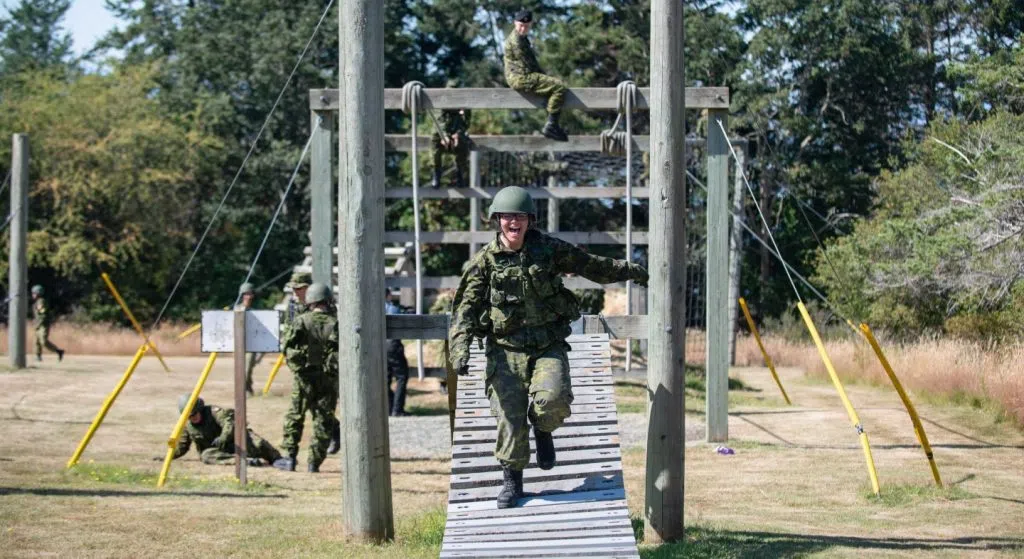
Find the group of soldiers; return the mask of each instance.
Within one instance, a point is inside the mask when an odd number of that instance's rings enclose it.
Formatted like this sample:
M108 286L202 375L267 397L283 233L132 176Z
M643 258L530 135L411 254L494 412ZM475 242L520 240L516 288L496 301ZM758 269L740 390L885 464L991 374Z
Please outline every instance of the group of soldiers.
M514 27L507 35L504 42L504 74L509 87L518 91L535 94L546 98L547 120L541 132L544 136L557 141L568 141L568 135L559 123L567 87L562 81L543 72L528 36L533 20L530 10L521 10L514 15ZM442 158L444 154L454 155L456 166L455 186L465 188L471 142L468 135L471 118L471 110L441 110L438 129L431 137L431 153L433 164L432 187L440 188L442 180ZM458 80L449 79L445 87L458 87Z

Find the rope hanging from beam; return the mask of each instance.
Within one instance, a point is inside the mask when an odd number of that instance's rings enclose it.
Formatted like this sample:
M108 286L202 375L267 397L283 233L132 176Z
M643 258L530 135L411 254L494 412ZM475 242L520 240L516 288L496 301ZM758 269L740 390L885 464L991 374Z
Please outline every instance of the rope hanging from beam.
M403 112L411 116L411 132L412 151L411 156L413 197L412 201L414 222L415 276L415 310L417 315L422 315L422 275L420 233L421 233L419 191L418 125L417 119L421 102L422 91L424 84L418 81L411 81L403 85L402 92L402 106ZM424 363L423 340L417 340L417 369L419 381L424 379Z
M616 88L617 108L618 113L615 121L610 129L602 131L600 135L601 141L601 150L602 154L621 156L626 154L626 145L631 142L632 134L630 118L636 104L637 90L635 82L627 80L619 83ZM619 125L623 119L623 115L626 115L625 131L618 131Z

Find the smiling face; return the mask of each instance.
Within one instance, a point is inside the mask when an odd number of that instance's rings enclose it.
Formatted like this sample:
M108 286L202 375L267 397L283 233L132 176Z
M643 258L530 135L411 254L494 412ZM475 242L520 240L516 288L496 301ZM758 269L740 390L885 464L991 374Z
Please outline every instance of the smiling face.
M525 22L515 21L515 31L520 35L526 35L528 34L532 24L531 22Z
M529 224L529 215L524 213L502 213L498 215L501 233L501 237L504 245L513 250L518 250L522 247Z

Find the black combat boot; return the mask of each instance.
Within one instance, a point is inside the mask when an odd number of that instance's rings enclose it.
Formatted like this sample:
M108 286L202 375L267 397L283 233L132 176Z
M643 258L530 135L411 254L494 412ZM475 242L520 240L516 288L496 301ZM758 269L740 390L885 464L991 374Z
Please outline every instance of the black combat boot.
M58 362L61 362L63 359L65 352L64 350L60 349L57 350L58 358Z
M518 503L518 499L523 498L523 471L512 469L503 465L503 471L504 483L501 491L497 497L497 508L502 509L515 507Z
M336 454L340 449L340 424L336 424L332 431L332 433L329 445L326 452L330 455Z
M319 473L319 464L308 463L307 468L307 472L310 473Z
M408 381L408 377L397 376L396 379L396 387L394 393L390 414L393 417L399 417L406 416L407 414L404 409Z
M287 457L283 457L276 460L272 464L274 468L284 471L288 471L293 472L296 470L296 460L294 456L289 456Z
M568 142L568 136L558 123L559 115L555 113L549 113L547 122L546 123L542 130L542 135L550 139L557 141L564 142Z
M431 185L433 188L437 189L441 188L441 181L442 175L440 165L434 167Z
M536 461L539 468L543 470L550 470L555 466L556 458L556 454L551 433L545 432L534 426L534 433L536 445Z

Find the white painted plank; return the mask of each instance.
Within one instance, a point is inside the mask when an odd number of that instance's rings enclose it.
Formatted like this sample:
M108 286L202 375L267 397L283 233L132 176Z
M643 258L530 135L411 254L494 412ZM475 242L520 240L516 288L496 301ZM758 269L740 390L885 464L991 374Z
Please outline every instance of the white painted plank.
M484 558L500 557L505 558L516 558L520 557L531 558L541 557L552 558L586 557L590 559L638 559L639 555L634 543L634 547L624 546L594 549L585 549L581 548L541 550L531 549L486 551L476 550L467 551L443 550L439 557L443 559L452 559L465 557ZM538 551L544 552L538 555Z
M621 452L619 448L591 448L579 450L573 450L557 453L557 463L564 464L587 461L591 462L606 461L621 458ZM456 472L476 471L488 468L500 468L494 456L487 456L483 457L464 457L451 460L452 475L454 480ZM531 464L533 464L533 457L531 453Z
M625 498L625 490L621 486L616 488L568 493L563 493L535 496L527 496L520 500L516 509L505 509L510 510L525 511L530 507L545 507L553 505L594 501L620 500ZM496 510L496 501L493 499L482 501L459 503L449 503L448 510L449 517L453 512L474 511L491 511Z
M591 548L599 546L617 546L625 544L635 545L635 539L631 535L626 537L618 536L575 539L554 539L541 542L528 541L522 542L480 542L443 544L445 550L483 550L522 549L535 549L542 550L546 548L578 548L582 547Z
M623 486L623 478L621 474L610 474L608 475L591 475L585 478L581 478L528 483L524 482L524 494L535 496L550 494L572 494L578 492L587 492L597 490L619 488ZM451 489L449 495L449 502L494 500L501 491L501 486L462 489Z
M614 435L618 433L618 424L603 424L601 425L588 425L564 426L555 431L553 436L556 441L561 437L571 437L601 435ZM492 428L491 430L471 430L456 432L454 438L456 443L491 441L495 441L495 432Z
M573 425L582 424L613 424L617 422L617 418L615 413L586 413L584 414L572 415L565 420L565 424ZM456 418L455 423L456 430L471 429L478 429L496 427L497 423L494 418Z
M610 473L621 472L621 460L614 460L607 462L580 464L560 464L549 470L542 470L538 468L530 467L524 470L524 481L554 480L558 479L579 478L589 475L606 475ZM451 488L468 488L478 486L501 485L503 480L503 472L498 469L489 471L465 473L453 473L451 477Z
M595 526L590 529L556 530L551 530L532 532L501 532L477 534L451 535L445 535L443 541L444 545L480 542L521 541L528 540L547 544L547 540L570 539L582 539L602 537L634 537L632 526L610 525L612 526ZM560 527L562 523L555 523L550 527Z
M617 411L612 397L608 396L601 396L599 397L586 397L606 401L606 403L587 403L579 404L573 403L570 407L572 413L585 413L612 412ZM455 417L492 417L490 406L481 406L476 408L456 409Z
M627 503L622 494L619 498L610 498L602 500L587 500L579 499L574 501L553 503L505 509L483 508L476 507L472 504L460 504L457 509L449 506L448 513L449 527L467 527L489 525L485 519L496 519L519 518L516 522L527 523L531 522L546 523L553 517L567 521L600 518L610 518L617 515L628 515Z
M491 524L480 526L461 528L446 528L444 538L483 536L520 533L526 534L552 531L553 527L566 531L585 530L598 530L619 528L630 525L630 520L624 508L620 516L604 520L596 520L592 519L572 521L566 521L559 515L551 515L548 522L542 523L502 525Z
M575 389L573 403L586 404L594 404L613 403L614 399L613 395L609 393L601 394L575 394ZM490 404L489 400L484 398L457 399L457 408L465 409L484 408L489 408ZM580 387L583 388L605 388L603 387ZM607 390L611 391L610 386Z
M609 435L607 436L575 437L562 437L552 439L556 450L568 450L599 447L614 447L620 444L620 439L618 435ZM483 442L485 443L457 444L452 449L453 458L465 457L475 455L484 455L494 452L494 442ZM531 450L535 448L535 441L531 438L530 443Z

